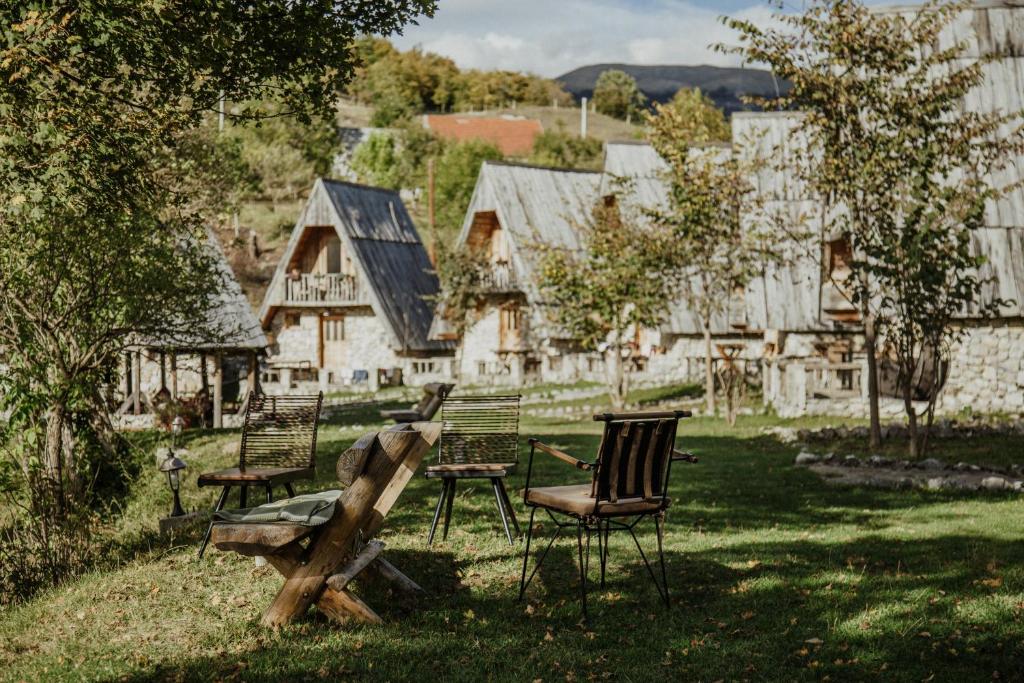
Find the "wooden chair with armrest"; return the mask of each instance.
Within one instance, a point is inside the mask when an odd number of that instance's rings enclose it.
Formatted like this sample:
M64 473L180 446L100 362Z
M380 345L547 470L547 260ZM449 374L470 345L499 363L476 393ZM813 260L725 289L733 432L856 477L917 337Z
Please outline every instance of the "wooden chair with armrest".
M665 513L671 502L667 494L672 461L697 462L692 455L678 451L674 447L679 419L691 416L689 411L676 410L667 412L611 413L595 415L593 420L605 422L604 431L596 459L592 462L583 461L536 439L530 439L531 450L523 502L531 509L524 555L519 595L521 599L554 542L565 528L576 528L580 581L580 595L583 614L587 617L587 573L592 535L597 535L602 588L605 583L609 534L613 531L627 531L633 539L650 576L666 606L670 603L664 560L663 543ZM589 483L544 487L532 487L534 454L540 451L591 475ZM555 531L528 578L527 571L535 515L538 509L544 510L556 525ZM659 582L634 532L636 525L648 518L655 520L661 577Z

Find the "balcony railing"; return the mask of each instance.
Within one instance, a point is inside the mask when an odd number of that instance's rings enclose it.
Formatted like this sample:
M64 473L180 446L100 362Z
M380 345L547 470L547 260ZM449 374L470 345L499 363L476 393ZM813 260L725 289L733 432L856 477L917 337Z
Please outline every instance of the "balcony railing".
M484 269L481 275L481 287L486 291L498 293L519 291L519 287L514 270L510 264L506 263L495 263Z
M291 304L361 304L365 302L354 276L342 274L326 274L304 273L295 278L289 278L285 280L285 302Z

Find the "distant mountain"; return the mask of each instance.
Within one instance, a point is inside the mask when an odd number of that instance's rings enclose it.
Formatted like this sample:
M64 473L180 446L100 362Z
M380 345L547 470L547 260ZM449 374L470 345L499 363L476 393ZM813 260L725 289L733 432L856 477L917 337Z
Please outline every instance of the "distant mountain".
M666 102L681 88L693 88L698 87L727 113L751 109L740 100L742 95L775 96L776 84L770 71L760 69L670 65L656 66L644 66L621 64L598 64L578 68L554 79L577 98L592 96L595 83L602 72L615 69L623 71L633 76L642 92L651 100L657 102ZM783 95L788 89L788 83L780 81L778 86Z

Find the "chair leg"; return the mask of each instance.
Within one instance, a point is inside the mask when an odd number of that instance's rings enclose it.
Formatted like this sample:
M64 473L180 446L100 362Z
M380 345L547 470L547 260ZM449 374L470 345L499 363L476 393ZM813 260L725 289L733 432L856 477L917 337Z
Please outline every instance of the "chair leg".
M248 486L242 485L240 488L239 499L240 509L244 509L247 508Z
M496 501L497 507L509 545L514 545L513 539L510 530L503 499L501 494L500 485L500 480L492 477L491 481Z
M529 548L530 540L532 536L534 515L537 509L536 507L531 507L531 512L530 525L528 529L527 544L526 550L524 554L523 579L521 581L520 600L534 577L539 570L552 546L555 541L559 536L563 527L569 525L564 525L556 524L555 531L544 550L541 554L533 570L527 578L526 571L529 555Z
M610 522L606 520L603 523L599 522L598 530L599 552L600 576L600 586L603 590L605 586L606 571L608 552L608 542L610 527Z
M584 621L589 623L589 617L587 607L587 566L589 562L590 538L590 530L582 520L577 523L577 534L578 556L580 576L580 592L582 612ZM583 535L586 528L586 553L584 556L584 550Z
M528 525L521 578L520 590L517 600L521 602L526 586L526 573L532 536L534 518L536 511L536 507L531 507L530 519Z
M522 533L513 507L505 486L503 477L495 480L498 484L499 490L505 504L505 508L513 524L515 530L515 534L517 538L521 537Z
M266 501L268 504L273 502L272 485L268 484L266 487Z
M666 607L670 607L670 597L663 548L663 542L665 519L663 513L655 517L657 532L658 547L662 578L662 583L664 587L664 599Z
M452 478L448 480L449 482L449 492L445 510L445 513L442 540L446 540L448 534L456 489L457 479Z
M632 526L627 528L634 541L647 570L659 594L659 596L668 606L668 596L659 583L651 566L633 530ZM661 549L660 526L659 527L659 553ZM665 585L667 590L667 582Z
M428 546L432 544L440 518L442 508L446 499L448 491L448 479L442 479L442 486L435 510L428 537Z
M213 520L211 515L211 520L200 547L198 555L198 559L202 559L209 541L210 536L212 532ZM217 502L214 508L214 512L221 510L226 503L229 491L231 487L226 485L222 490Z
M284 486L289 498L295 497L295 493L291 483L285 483Z

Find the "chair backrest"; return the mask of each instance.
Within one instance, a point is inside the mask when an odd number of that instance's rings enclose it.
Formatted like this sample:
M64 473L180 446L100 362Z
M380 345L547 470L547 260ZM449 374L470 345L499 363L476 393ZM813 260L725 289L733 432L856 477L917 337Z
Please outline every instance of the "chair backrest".
M300 468L313 468L315 461L317 426L322 405L323 396L322 392L316 395L278 396L250 393L246 411L241 441L239 465L240 469L277 467Z
M518 432L520 395L466 396L447 396L442 405L442 428L439 451L439 464L514 464L518 462Z
M423 421L430 421L437 412L445 398L454 386L453 384L433 383L428 383L423 388L423 395L421 399L412 409L420 415Z
M592 495L599 501L614 501L631 498L665 498L676 433L679 419L687 415L685 411L606 414L595 415L593 420L606 422L599 450L593 481Z

